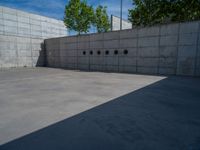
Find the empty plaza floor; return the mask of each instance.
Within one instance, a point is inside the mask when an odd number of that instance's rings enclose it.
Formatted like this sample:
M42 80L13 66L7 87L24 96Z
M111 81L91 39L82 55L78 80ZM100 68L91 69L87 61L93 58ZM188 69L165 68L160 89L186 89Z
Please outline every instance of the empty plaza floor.
M73 71L61 69L41 68L27 68L23 69L0 70L0 150L200 150L200 78L173 76L158 76L129 74L111 73L89 72Z

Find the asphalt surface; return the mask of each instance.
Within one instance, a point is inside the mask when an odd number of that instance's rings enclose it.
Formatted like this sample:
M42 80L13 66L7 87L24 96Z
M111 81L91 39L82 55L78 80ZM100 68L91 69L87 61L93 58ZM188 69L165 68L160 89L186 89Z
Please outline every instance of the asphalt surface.
M200 150L200 78L184 77L139 75L111 73L87 72L72 71L59 69L41 68L30 69L17 69L0 71L0 150L66 150L134 150Z

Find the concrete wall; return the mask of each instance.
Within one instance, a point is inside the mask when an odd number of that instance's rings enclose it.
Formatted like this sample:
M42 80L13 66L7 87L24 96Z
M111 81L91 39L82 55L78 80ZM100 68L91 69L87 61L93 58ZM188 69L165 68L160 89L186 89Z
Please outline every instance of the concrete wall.
M22 67L26 66L29 67L36 66L40 66L44 65L44 54L43 45L44 39L54 37L67 36L67 31L62 21L25 12L9 8L0 6L0 68L17 67Z
M169 24L144 28L139 28L135 29L111 32L99 34L95 34L49 39L45 41L47 53L48 66L53 67L58 67L72 69L76 69L94 71L123 72L134 73L153 74L176 75L200 76L200 42L199 38L200 22L196 21L197 22L192 22ZM127 49L128 54L123 53ZM118 54L114 53L118 50Z
M111 15L111 31L115 31L120 30L120 17L115 16ZM123 18L122 23L122 29L132 29L132 23L127 20L124 20Z

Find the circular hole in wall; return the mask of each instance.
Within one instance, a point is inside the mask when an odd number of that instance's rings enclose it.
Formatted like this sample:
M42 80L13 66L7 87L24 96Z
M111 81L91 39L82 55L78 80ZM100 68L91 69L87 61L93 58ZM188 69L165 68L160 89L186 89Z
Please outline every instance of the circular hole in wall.
M118 50L115 50L114 53L116 56L118 54Z
M109 55L109 51L107 49L105 52L106 55Z
M83 51L83 55L86 55L86 51Z
M90 55L93 55L93 51L90 51Z
M123 53L126 55L128 54L128 50L126 48Z
M97 54L100 55L101 53L100 49L98 52L97 50Z

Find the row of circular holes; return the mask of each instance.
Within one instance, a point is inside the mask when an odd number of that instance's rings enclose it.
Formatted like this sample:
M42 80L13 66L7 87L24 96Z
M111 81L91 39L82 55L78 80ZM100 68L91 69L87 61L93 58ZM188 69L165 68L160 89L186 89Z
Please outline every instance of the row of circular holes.
M126 56L128 54L128 50L124 50L123 52ZM118 54L118 50L115 50L114 53L116 56ZM104 54L109 55L109 51L108 50L104 52L106 53ZM101 53L101 51L97 51L97 54L100 55ZM86 55L86 51L83 51L83 55ZM90 51L90 55L93 55L93 51Z

